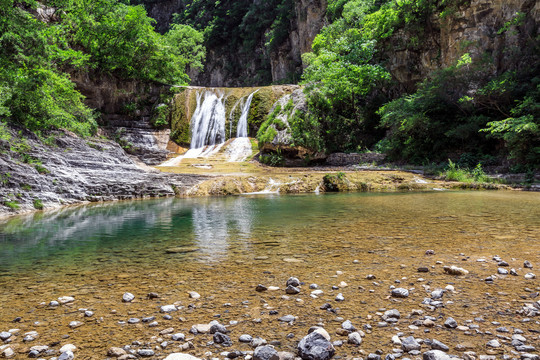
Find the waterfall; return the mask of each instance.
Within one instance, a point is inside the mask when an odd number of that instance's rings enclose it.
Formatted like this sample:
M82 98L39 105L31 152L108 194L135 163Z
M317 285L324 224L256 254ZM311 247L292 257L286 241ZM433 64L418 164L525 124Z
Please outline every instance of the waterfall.
M237 130L237 136L235 137L240 138L247 137L248 135L247 127L248 123L248 117L251 104L254 94L259 90L256 90L250 94L245 103L240 117L238 121Z
M215 145L225 142L225 113L224 94L219 94L209 91L204 91L204 99L201 104L203 93L197 94L197 106L191 120L192 127L191 128L192 133L191 142L191 149L197 149L202 148L208 145Z
M192 158L208 157L220 153L225 144L226 138L226 126L227 112L225 107L226 97L225 91L221 89L211 89L198 92L196 96L196 108L191 118L191 142L190 149L184 154L163 163L158 166L178 166L183 159ZM243 96L237 101L229 112L230 129L229 130L229 137L232 137L232 126L234 119L235 110L241 106L242 112L237 124L237 138L227 144L223 152L226 160L233 162L242 161L249 157L252 153L252 144L248 137L248 117L251 104L254 95L258 89L247 96Z

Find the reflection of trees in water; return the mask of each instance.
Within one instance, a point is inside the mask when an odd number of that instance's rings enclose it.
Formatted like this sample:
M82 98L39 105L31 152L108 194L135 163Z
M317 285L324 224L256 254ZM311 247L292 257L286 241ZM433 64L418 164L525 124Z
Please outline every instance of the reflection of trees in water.
M213 259L225 256L229 247L231 242L235 242L238 239L245 239L249 237L252 229L254 210L249 199L240 197L230 199L209 199L205 202L194 206L193 211L193 230L197 244L206 255L210 255Z
M131 248L144 249L149 252L162 250L151 243L177 241L178 246L187 245L194 240L204 253L213 257L224 254L229 249L229 241L249 236L252 223L251 207L248 199L240 198L218 199L171 199L98 204L59 209L16 217L0 223L0 265L6 268L24 262L30 263L35 260L48 258L72 250L82 251L88 254L88 261L97 256L112 252L128 256Z

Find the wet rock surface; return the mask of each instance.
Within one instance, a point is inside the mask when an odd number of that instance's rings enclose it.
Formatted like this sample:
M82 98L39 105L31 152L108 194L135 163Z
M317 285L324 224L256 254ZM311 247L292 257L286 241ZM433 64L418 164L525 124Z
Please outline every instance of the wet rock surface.
M58 133L53 146L44 145L41 141L29 134L28 143L30 150L26 153L42 165L37 165L23 162L19 153L10 150L7 142L0 143L0 147L6 151L0 156L0 171L6 178L0 187L0 215L8 215L16 212L12 209L2 204L6 201L13 201L19 204L18 213L36 209L35 201L38 200L47 208L79 203L170 196L184 192L206 178L205 176L167 174L138 164L137 160L131 157L115 142L98 138L83 139L72 134Z

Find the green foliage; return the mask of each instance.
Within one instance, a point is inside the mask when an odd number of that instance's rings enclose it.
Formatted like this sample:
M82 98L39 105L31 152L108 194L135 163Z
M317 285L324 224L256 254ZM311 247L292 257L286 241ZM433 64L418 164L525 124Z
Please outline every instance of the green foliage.
M38 199L34 199L33 204L34 208L38 210L43 210L44 206L42 200Z
M285 158L278 149L278 150L279 151L268 154L263 154L259 156L259 161L264 164L275 167L280 167L285 165Z
M509 153L510 157L521 163L527 163L533 168L540 168L540 78L536 78L532 80L537 83L536 88L528 92L526 96L513 107L510 111L512 116L503 120L488 122L487 127L481 130L486 132L492 137L504 140Z
M496 181L485 174L485 173L480 162L475 167L471 169L467 168L461 168L449 159L448 164L444 172L440 173L442 177L449 181L456 181L468 183L476 182L485 183L492 183Z
M120 77L159 81L174 84L187 84L188 79L186 72L188 67L201 68L205 50L202 46L203 35L189 26L175 25L163 36L154 31L153 25L155 21L147 16L143 6L130 6L119 0L51 0L40 3L34 0L4 0L0 7L0 116L9 122L18 124L36 133L53 129L65 129L86 137L95 133L97 125L93 111L84 105L84 98L76 89L68 74L75 72L94 71L110 73ZM48 21L38 20L32 13L39 6L50 6L55 12Z
M323 184L325 191L330 192L337 192L343 189L346 189L348 184L348 180L344 172L339 172L335 174L326 174L323 178Z
M16 211L17 210L21 207L20 206L19 202L14 200L12 201L11 201L7 200L9 201L4 201L3 204L12 210Z
M511 108L513 99L520 97L524 89L531 87L531 78L526 74L534 73L534 69L523 69L520 75L513 71L508 71L498 76L492 77L484 71L484 63L472 64L469 55L465 54L456 65L436 72L418 86L418 90L413 94L404 96L384 105L379 111L381 118L381 126L387 129L386 137L379 145L379 149L388 152L391 157L417 163L440 160L454 153L468 152L490 154L495 152L496 142L488 138L484 132L489 132L492 138L504 138L516 158L531 162L539 139L531 106L539 100L533 100L533 94L519 104L529 103L521 112L517 107L512 111L517 117L510 119L507 114ZM491 121L501 117L507 119L502 121ZM530 146L526 150L523 145Z
M168 106L164 104L161 104L156 107L155 107L153 111L153 115L151 121L152 125L157 128L164 127L169 125L169 110Z

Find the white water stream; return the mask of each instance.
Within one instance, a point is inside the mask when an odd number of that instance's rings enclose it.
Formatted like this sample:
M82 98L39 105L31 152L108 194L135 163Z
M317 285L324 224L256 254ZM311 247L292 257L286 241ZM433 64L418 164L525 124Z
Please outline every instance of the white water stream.
M192 158L209 157L218 153L222 148L225 142L226 136L226 120L225 97L224 93L219 90L212 91L208 90L197 94L197 105L194 113L191 119L191 145L189 150L184 154L169 160L158 166L177 166L185 158ZM238 119L236 139L230 142L223 153L228 161L235 162L243 161L252 154L252 149L251 142L248 137L248 117L251 104L254 94L259 90L255 90L246 99L242 97L233 107L229 115L230 124L230 136L232 136L232 126L234 110L240 105L242 108L241 117Z

